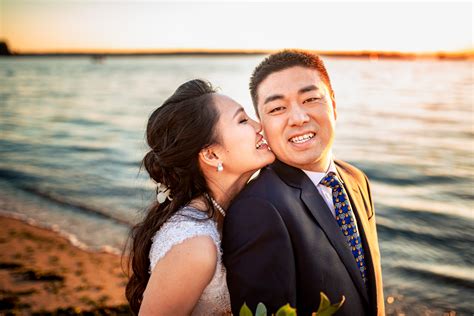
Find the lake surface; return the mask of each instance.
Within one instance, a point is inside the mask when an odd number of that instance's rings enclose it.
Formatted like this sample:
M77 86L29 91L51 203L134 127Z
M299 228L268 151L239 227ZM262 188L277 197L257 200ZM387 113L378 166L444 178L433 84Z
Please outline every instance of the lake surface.
M121 249L131 224L137 222L154 196L154 184L148 179L145 171L139 172L140 161L147 149L143 138L147 116L158 106L184 81L195 78L206 78L240 103L254 115L247 87L250 73L264 56L191 57L123 57L109 58L98 64L86 57L68 58L0 58L0 207L6 215L18 217L63 233L75 244L93 249ZM386 297L393 303L387 305L388 314L427 315L441 315L445 312L456 311L456 315L471 315L474 311L474 209L474 99L474 62L422 60L410 61L325 58L336 95L338 116L334 155L361 168L370 178L375 201Z

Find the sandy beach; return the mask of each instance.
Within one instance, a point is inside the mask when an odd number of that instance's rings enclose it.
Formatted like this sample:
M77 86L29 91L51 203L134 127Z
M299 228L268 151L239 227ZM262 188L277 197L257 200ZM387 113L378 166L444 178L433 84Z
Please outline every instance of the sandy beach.
M27 315L35 313L48 314L79 314L90 311L96 314L129 314L124 294L124 290L127 278L121 266L121 256L103 252L99 253L85 251L72 245L69 241L55 232L33 226L16 219L0 217L1 228L0 233L0 314Z

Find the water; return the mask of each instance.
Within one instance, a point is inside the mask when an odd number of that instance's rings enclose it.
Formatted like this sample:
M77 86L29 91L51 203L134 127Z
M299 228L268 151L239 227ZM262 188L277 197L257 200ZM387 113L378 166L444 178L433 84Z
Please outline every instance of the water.
M139 173L140 160L145 153L144 130L147 117L181 82L198 77L208 79L243 105L249 113L253 112L247 89L249 75L262 56L226 57L164 57L108 58L100 65L87 58L0 58L0 208L5 214L26 219L62 232L78 245L94 249L120 249L131 225L141 217L141 212L153 198L153 185L144 172ZM473 61L404 61L325 58L336 94L338 115L336 141L334 151L337 157L350 162L365 171L371 180L376 209L386 297L394 303L387 305L388 314L405 313L409 315L441 315L445 312L456 311L457 315L472 315L474 287L474 223L473 204L474 196Z

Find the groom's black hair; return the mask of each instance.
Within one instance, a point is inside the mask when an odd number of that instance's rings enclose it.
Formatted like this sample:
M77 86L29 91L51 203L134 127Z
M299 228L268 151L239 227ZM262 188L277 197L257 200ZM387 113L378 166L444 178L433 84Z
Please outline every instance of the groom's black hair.
M300 50L296 50L284 50L273 54L267 57L255 68L250 80L249 86L252 100L257 116L259 116L258 109L258 95L257 91L259 86L270 74L293 67L298 66L317 70L321 78L328 88L332 98L334 98L334 93L331 84L330 79L322 59L316 54L309 51Z

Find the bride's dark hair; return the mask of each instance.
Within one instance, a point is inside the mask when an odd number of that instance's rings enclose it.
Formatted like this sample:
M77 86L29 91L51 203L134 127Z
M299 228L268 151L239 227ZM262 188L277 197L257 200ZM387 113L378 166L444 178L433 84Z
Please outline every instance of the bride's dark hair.
M150 116L146 130L146 138L150 149L143 159L142 164L155 182L164 184L170 189L172 200L167 199L162 203L155 202L150 205L144 219L132 228L129 239L130 247L128 266L130 276L126 289L126 297L133 312L138 314L146 286L150 276L149 271L149 254L152 238L159 228L177 211L195 198L201 196L209 190L202 172L199 166L198 155L201 150L217 142L215 127L219 118L219 113L216 108L212 96L216 91L209 82L197 79L183 84L158 108ZM206 200L209 211L209 217L213 216L215 211L211 203Z

